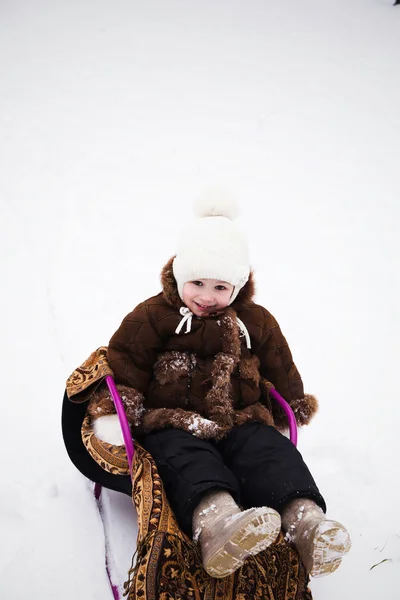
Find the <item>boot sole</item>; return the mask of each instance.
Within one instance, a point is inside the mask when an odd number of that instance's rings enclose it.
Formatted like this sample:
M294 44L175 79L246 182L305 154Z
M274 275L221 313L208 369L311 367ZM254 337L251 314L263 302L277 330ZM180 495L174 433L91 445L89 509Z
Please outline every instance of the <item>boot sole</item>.
M340 566L342 559L349 551L351 547L350 535L343 526L335 521L325 520L320 523L317 527L314 536L313 548L309 571L311 576L315 578L322 577L334 572Z
M226 577L241 567L249 555L255 555L264 550L274 542L279 534L281 527L281 519L279 513L268 507L258 507L234 515L227 523L224 528L232 531L225 543L218 545L215 549L210 551L211 555L205 563L204 568L211 577L221 578Z

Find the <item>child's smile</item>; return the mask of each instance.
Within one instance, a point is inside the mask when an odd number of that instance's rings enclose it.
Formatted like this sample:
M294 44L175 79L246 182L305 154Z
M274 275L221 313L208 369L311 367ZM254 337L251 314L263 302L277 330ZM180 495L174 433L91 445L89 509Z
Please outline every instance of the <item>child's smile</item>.
M211 305L206 305L200 304L197 302L194 303L201 309L204 309L205 310L213 308L213 305L209 306Z
M192 313L199 317L209 315L217 312L228 306L234 287L227 282L211 279L202 279L185 283L183 290L183 299L186 306L190 309Z

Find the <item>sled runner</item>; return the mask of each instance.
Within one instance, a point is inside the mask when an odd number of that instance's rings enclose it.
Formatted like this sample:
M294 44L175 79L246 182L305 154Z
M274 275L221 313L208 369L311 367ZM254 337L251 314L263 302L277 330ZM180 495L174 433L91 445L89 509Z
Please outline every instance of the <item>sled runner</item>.
M113 374L107 362L107 348L101 346L68 379L63 404L62 419L63 435L67 451L74 465L89 479L95 483L94 492L98 500L103 487L130 495L137 511L138 529L136 548L123 595L132 600L249 600L255 598L271 600L313 600L308 587L308 576L294 547L286 542L282 532L274 544L255 556L250 556L241 568L231 575L222 579L211 578L203 569L198 546L181 531L168 502L154 461L148 452L133 440L120 396L113 380ZM125 445L117 446L101 441L95 436L91 417L86 414L87 402L98 386L108 386L115 405L121 427ZM288 418L290 436L293 443L297 443L297 431L294 416L289 406L272 388L269 393L281 406ZM114 599L120 600L119 591L107 568ZM106 566L110 560L106 554Z

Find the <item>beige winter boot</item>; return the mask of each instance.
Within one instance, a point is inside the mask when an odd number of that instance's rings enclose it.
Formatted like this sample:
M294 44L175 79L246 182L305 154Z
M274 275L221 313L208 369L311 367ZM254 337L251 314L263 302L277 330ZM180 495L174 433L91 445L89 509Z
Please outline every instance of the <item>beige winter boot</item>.
M306 569L312 577L322 577L333 572L340 566L343 556L349 552L351 545L350 536L344 526L337 522L327 519L321 508L309 499L297 499L290 502L285 508L282 514L282 524L287 539L295 544L301 559Z
M229 575L242 566L247 556L259 553L275 541L281 529L281 521L279 513L268 507L251 508L242 512L229 493L221 490L211 492L202 499L194 512L193 521L194 541L199 541L201 549L204 569L213 577L222 578Z

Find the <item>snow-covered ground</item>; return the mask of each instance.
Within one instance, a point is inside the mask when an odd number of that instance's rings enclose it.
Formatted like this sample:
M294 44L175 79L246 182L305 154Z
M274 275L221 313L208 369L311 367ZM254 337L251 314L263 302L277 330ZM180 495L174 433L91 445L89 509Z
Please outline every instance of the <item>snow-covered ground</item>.
M191 204L200 189L215 183L235 191L242 204L242 226L249 236L258 285L257 299L276 315L290 344L308 391L320 397L321 410L313 425L301 433L299 446L327 499L331 516L348 524L354 547L341 569L329 577L311 582L315 600L400 598L399 450L399 342L400 66L400 8L385 0L201 0L116 0L3 0L0 4L0 121L2 413L0 432L3 461L0 495L0 595L2 599L112 600L105 572L103 528L89 486L68 460L61 437L60 412L65 378L94 348L107 343L123 317L141 300L159 291L158 272L174 251L177 233L191 214ZM124 500L109 495L104 500L115 504L113 542L122 556L116 561L124 577L135 545L134 513Z

